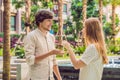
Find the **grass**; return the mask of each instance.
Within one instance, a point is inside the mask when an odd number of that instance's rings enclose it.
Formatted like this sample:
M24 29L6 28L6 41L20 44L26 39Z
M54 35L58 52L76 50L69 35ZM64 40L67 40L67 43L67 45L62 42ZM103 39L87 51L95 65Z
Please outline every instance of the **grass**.
M57 60L69 60L71 58L67 55L63 55L65 56L57 56ZM120 56L120 55L116 54L109 53L109 54L106 55L108 56ZM76 55L77 59L80 59L81 56Z
M71 58L67 55L62 55L64 56L57 56L57 59L60 60L69 60ZM81 57L77 55L75 56L79 59Z
M115 54L110 53L106 55L110 56L118 56L120 55L116 54Z

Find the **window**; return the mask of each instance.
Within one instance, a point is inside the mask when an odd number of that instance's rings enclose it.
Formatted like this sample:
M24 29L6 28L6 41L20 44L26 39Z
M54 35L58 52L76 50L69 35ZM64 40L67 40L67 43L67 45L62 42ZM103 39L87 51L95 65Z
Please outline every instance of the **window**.
M56 18L58 15L58 5L54 5L53 11L55 15Z
M11 31L15 31L16 29L16 17L15 16L11 16Z
M67 4L64 4L63 7L63 14L67 14Z
M23 32L25 26L24 23L23 19L21 22L21 27Z

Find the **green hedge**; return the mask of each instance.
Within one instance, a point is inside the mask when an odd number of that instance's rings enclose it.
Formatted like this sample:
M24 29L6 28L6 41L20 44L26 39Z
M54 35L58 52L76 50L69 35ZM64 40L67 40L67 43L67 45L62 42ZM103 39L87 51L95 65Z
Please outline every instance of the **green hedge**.
M18 34L10 34L10 37L15 37L19 38L21 36ZM0 37L3 37L4 34L2 33L0 33Z

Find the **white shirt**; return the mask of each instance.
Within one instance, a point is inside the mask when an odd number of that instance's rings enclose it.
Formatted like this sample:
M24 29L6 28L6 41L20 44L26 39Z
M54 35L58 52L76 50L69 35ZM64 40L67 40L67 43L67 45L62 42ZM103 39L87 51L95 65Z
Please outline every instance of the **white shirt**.
M56 65L57 64L56 61L55 55L50 56L46 58L41 61L39 61L36 65L35 62L35 55L43 54L51 50L55 49L54 38L54 36L52 34L48 33L47 34L45 37L42 32L38 29L35 30L29 33L26 37L24 41L25 54L27 63L29 64L30 70L30 76L31 80L48 80L48 77L52 78L49 80L54 80L53 75L53 65Z
M82 60L86 65L86 66L80 69L79 80L101 80L103 71L103 65L102 58L98 52L94 44L90 44L85 51L80 60Z

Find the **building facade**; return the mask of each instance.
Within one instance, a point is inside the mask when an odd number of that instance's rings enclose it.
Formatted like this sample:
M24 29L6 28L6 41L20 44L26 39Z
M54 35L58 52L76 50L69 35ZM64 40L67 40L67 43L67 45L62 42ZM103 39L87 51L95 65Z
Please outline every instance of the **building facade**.
M10 3L11 11L11 15L10 19L11 19L10 25L10 29L11 31L10 32L11 34L16 33L20 34L20 33L22 29L20 28L22 28L21 25L21 11L22 13L21 9L16 10L15 7L12 6L12 0L11 1L11 5ZM4 17L3 13L4 9L3 4L3 0L0 0L0 33L4 32L3 31L3 15Z
M22 24L23 20L22 22L22 17L21 17L23 12L25 11L25 8L20 9L16 10L14 6L12 4L12 0L11 1L11 19L10 17L11 21L10 26L11 24L10 28L11 26L10 30L12 31L10 31L12 35L13 34L15 33L19 34L23 31L24 25L22 25L23 23ZM63 20L66 20L68 16L69 17L71 15L70 10L71 4L71 0L64 0L63 5ZM3 0L0 0L0 33L4 32L3 31ZM56 12L58 8L57 4L54 4L53 12L55 13L55 17L54 20L58 20L58 17Z

